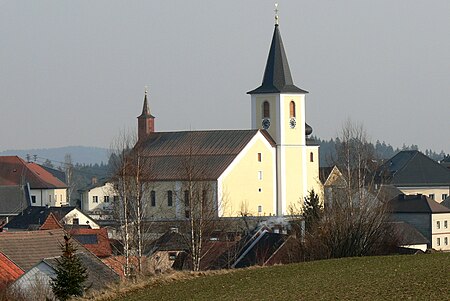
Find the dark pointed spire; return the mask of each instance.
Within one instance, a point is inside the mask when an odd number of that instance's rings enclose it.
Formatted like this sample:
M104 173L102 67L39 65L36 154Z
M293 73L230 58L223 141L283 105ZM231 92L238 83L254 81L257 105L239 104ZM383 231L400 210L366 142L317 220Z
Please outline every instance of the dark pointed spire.
M148 94L146 89L145 92L143 107L142 112L140 116L137 117L140 118L153 118L155 117L151 115L150 112L148 105L147 94Z
M249 94L280 93L299 93L304 94L309 92L301 89L294 85L281 37L278 24L275 24L275 27L272 40L268 57L264 74L262 85L254 90L247 92Z

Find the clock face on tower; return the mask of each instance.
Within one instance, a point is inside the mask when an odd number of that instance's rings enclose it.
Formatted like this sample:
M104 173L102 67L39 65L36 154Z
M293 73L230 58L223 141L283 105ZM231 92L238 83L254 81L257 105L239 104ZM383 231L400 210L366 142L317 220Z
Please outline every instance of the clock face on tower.
M290 118L289 124L291 129L294 129L296 125L296 121L295 118Z
M266 118L262 120L262 125L263 129L267 130L270 126L270 120Z

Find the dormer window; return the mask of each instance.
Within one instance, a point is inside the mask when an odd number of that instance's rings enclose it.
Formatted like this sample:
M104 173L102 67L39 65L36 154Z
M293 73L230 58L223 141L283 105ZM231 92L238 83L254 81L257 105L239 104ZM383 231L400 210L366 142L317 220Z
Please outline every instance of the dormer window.
M263 106L263 118L270 118L270 105L268 101L264 101Z

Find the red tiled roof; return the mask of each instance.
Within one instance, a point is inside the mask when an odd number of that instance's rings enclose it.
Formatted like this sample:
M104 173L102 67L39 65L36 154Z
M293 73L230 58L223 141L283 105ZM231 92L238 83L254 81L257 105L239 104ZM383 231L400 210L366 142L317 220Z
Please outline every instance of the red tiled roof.
M0 186L22 185L28 182L31 188L40 189L65 188L68 186L39 165L31 162L26 162L18 156L0 156Z
M40 226L39 230L48 230L57 229L61 229L63 228L61 224L58 221L54 214L50 212L50 213L44 223Z
M103 257L107 257L112 255L112 250L110 242L106 228L95 229L79 228L74 228L68 231L72 235L74 239L79 241L83 246L97 256L101 258ZM84 243L83 236L90 236L95 234L97 243Z
M0 289L1 289L6 285L11 282L15 281L17 279L25 272L21 269L13 262L6 256L1 252L0 253Z

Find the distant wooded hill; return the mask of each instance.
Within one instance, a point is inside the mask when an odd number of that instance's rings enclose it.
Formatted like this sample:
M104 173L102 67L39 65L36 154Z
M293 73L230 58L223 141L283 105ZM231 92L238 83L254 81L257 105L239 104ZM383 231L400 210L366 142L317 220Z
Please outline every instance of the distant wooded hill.
M331 166L335 160L336 156L336 144L339 143L338 138L334 139L326 140L322 140L317 137L312 137L320 146L320 166ZM369 145L373 150L375 154L378 159L388 159L392 157L399 152L403 150L419 150L418 146L413 144L413 145L408 146L404 144L401 148L394 148L389 144L377 140L375 144L369 142ZM438 153L432 150L427 149L424 151L420 150L426 155L436 161L440 161L444 158L446 154L442 151Z
M107 165L109 156L109 150L105 148L78 146L69 146L65 147L36 149L20 150L9 150L0 152L0 156L12 155L16 155L26 160L29 154L29 161L35 161L40 164L50 161L55 168L61 166L65 161L65 155L70 153L73 164L97 164L102 165L102 162Z

